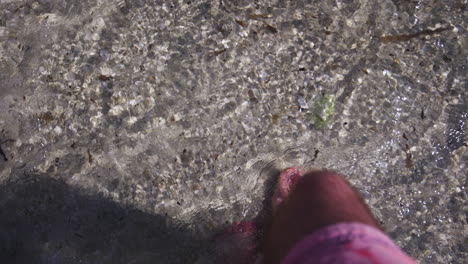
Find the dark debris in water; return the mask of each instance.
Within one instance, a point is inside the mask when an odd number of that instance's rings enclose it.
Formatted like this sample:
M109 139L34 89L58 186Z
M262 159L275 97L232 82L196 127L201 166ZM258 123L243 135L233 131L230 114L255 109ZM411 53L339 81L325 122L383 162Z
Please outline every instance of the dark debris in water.
M208 55L209 56L217 56L227 51L228 50L224 48L224 49L217 50L209 52Z
M235 22L239 25L243 27L247 27L247 26L246 22L239 20L235 20Z
M466 122L468 117L468 113L467 108L463 105L452 105L448 107L448 111L449 117L448 116L447 139L447 145L450 150L455 150L463 146L466 146L466 140L465 136Z
M278 32L277 28L274 27L268 24L265 24L265 27L267 31L274 34L278 33Z
M107 81L113 79L113 77L111 76L103 75L99 75L98 79L101 81Z
M249 19L256 20L266 19L270 17L269 16L268 14L250 14L248 17Z
M432 30L431 29L427 29L411 34L391 35L386 35L381 37L380 39L382 43L387 43L396 42L407 41L411 40L415 38L433 35L439 33L453 29L453 28L454 27L450 26L449 27L445 27Z
M54 119L54 118L53 114L49 111L47 112L45 112L38 115L38 118L43 121L48 122L46 123L53 121Z
M0 148L0 157L2 157L4 161L8 161L8 159L6 155L2 149L1 145Z

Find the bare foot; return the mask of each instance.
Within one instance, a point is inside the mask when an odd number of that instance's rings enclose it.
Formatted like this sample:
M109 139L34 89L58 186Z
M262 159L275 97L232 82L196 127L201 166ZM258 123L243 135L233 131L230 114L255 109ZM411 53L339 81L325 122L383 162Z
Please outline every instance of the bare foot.
M274 193L272 199L272 208L274 213L281 204L285 201L294 187L303 175L302 171L294 167L290 167L282 171L279 177L277 185Z
M325 171L315 171L306 173L301 177L299 171L294 168L289 168L281 173L277 189L273 197L273 206L274 216L271 227L267 232L264 248L265 263L279 263L293 246L309 234L323 227L334 224L344 222L355 222L367 224L371 226L378 227L377 223L369 209L360 196L349 184L346 180L335 172Z

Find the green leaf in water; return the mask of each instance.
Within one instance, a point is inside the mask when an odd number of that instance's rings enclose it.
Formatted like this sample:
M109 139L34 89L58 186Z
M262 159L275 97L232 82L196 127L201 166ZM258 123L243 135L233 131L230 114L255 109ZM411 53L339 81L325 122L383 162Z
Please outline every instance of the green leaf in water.
M320 129L323 128L328 125L333 121L334 116L335 100L335 96L333 95L326 95L328 96L323 96L316 100L313 105L313 110L311 114L310 112L310 120L315 126L316 127Z

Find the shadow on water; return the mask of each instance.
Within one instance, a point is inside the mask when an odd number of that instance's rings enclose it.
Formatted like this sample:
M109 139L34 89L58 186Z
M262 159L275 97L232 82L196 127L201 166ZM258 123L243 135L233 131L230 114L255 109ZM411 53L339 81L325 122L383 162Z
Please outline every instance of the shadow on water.
M0 263L130 263L134 264L153 263L194 263L198 259L206 244L202 241L196 239L194 234L185 227L164 216L148 214L132 208L125 208L110 200L99 196L92 196L84 195L80 189L72 188L63 182L45 177L40 176L17 182L9 182L0 187Z
M265 235L266 230L269 230L271 224L272 214L272 202L271 198L273 195L278 181L278 177L282 171L274 165L270 164L270 166L266 166L262 171L261 174L264 174L266 176L264 192L263 196L264 198L262 202L262 208L256 216L254 220L259 227L259 233L257 234L257 238L259 245L262 245L262 241L266 238Z

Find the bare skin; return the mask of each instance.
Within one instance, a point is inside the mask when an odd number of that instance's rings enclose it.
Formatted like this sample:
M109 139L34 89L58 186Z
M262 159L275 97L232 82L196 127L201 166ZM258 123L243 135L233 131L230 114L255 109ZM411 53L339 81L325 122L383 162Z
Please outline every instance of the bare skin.
M318 230L326 226L346 222L356 222L366 224L378 228L379 226L368 207L360 196L343 177L334 172L328 171L313 171L305 174L299 179L290 181L295 186L290 186L290 192L282 199L280 204L273 203L274 217L270 228L264 242L264 263L269 263L273 264L280 263L294 245L313 232Z

